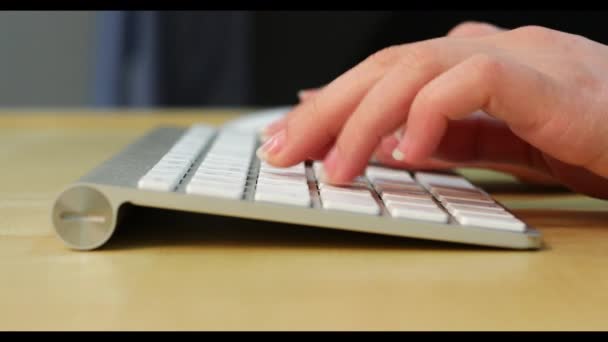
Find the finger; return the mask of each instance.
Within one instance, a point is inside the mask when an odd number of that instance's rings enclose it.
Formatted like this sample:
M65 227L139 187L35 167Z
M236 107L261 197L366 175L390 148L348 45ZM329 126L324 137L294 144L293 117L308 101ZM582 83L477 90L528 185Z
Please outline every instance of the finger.
M283 115L278 119L274 121L265 127L261 131L261 140L266 141L278 132L285 128L289 119L293 116L297 108L301 106L301 104L296 104L293 109Z
M608 180L604 177L584 168L565 163L549 156L545 155L545 159L555 177L563 184L567 186L575 192L584 194L601 199L608 199Z
M294 111L293 110L271 123L267 126L262 129L261 134L261 140L266 141L276 133L285 128L285 127L290 116ZM322 88L312 88L298 91L298 95L300 102L308 100L318 93Z
M472 37L483 36L498 33L504 31L504 29L494 25L488 23L473 21L468 21L457 25L448 32L447 36L452 37Z
M453 123L462 124L458 121L450 122L450 126L435 154L429 159L414 164L394 159L392 153L400 141L394 136L385 138L375 152L376 159L383 164L393 167L408 169L422 169L429 170L463 168L483 168L508 173L523 181L541 184L554 184L558 182L551 176L550 171L539 152L530 150L534 148L510 133L509 129L505 128L506 133L487 130L485 134L474 134L474 128L477 124L472 122L468 127L454 127Z
M337 139L335 150L331 151L324 162L328 181L339 183L347 182L361 173L365 167L371 154L384 136L394 131L407 117L410 106L416 95L423 86L453 65L458 63L469 55L471 47L451 44L447 41L442 44L427 45L405 53L401 59L368 93L345 124Z
M286 126L288 118L287 114L281 117L262 129L261 134L261 139L263 142L268 140L271 137L277 132L281 130Z
M324 87L311 100L303 102L291 112L285 126L270 139L271 143L266 144L257 151L259 157L276 166L289 166L299 163L307 157L316 153L335 139L343 124L353 111L367 92L394 62L398 55L398 48L390 48L378 52L350 70L340 76Z
M306 101L308 100L318 93L321 89L322 88L310 88L312 89L308 89L300 90L297 95L300 102Z
M533 69L503 57L484 55L476 55L448 71L425 86L417 96L413 103L404 136L395 152L402 159L411 162L425 159L433 155L446 131L449 120L460 120L480 109L496 118L505 122L511 130L518 131L533 130L549 120L549 115L556 115L563 90L545 75Z
M309 160L320 161L326 158L327 155L333 146L334 146L335 142L333 139L332 141L316 151L310 155L307 159Z
M446 161L464 163L472 163L487 162L519 165L528 168L538 169L539 172L547 172L546 165L537 161L530 157L534 148L528 143L513 133L506 123L492 118L481 112L477 112L465 119L454 121L448 121L448 126L437 148L432 156ZM393 145L392 141L382 144L383 154L391 155L392 151L388 149L397 147L399 143L395 137Z

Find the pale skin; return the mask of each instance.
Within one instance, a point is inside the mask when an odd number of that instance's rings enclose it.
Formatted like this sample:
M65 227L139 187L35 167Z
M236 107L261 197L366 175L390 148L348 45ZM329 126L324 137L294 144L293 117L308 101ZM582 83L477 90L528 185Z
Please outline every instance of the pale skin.
M290 166L308 159L323 160L329 182L346 183L363 172L370 158L394 167L435 169L463 167L477 167L509 172L525 181L561 184L577 192L604 199L608 199L608 47L583 37L541 27L531 26L508 30L484 23L468 22L456 26L445 37L389 47L376 53L321 88L300 93L300 102L284 117L266 128L265 135L269 138L258 152L259 156L275 166Z

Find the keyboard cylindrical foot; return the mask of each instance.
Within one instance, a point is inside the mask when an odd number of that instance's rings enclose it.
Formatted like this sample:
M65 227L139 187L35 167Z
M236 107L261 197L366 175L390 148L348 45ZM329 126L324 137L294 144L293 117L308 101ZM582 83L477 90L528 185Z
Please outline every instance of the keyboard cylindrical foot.
M98 248L107 242L113 234L116 224L116 217L112 205L105 195L99 191L91 187L80 185L70 188L61 193L55 202L52 212L52 220L56 233L64 242L68 246L74 249L83 250L90 250Z

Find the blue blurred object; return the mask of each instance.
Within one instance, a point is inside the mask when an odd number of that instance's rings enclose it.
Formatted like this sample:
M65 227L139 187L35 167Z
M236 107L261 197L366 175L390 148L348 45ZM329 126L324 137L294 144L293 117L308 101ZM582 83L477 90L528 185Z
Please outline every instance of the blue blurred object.
M93 106L98 107L151 107L157 105L158 69L158 56L157 52L158 44L158 13L153 11L102 11L97 14L96 22L97 34L97 45L95 54L93 85Z

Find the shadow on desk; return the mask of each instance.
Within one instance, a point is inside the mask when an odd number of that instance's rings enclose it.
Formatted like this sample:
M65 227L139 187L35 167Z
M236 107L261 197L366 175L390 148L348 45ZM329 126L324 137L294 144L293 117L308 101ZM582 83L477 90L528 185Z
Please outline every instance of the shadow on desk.
M149 248L163 246L205 247L282 248L332 248L355 249L410 249L499 250L493 248L436 241L430 241L370 234L314 227L217 216L138 207L131 207L109 242L102 249L104 250Z

